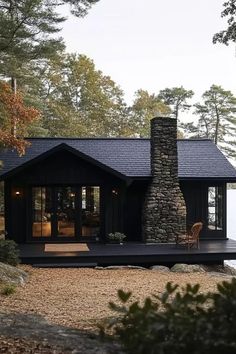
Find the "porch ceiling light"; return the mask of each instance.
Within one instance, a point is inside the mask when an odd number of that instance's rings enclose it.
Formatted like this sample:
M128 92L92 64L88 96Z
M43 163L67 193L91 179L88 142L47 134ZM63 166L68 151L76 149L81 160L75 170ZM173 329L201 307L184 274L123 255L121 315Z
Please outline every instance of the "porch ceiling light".
M16 196L20 196L21 192L20 194L20 191L16 191L15 194Z

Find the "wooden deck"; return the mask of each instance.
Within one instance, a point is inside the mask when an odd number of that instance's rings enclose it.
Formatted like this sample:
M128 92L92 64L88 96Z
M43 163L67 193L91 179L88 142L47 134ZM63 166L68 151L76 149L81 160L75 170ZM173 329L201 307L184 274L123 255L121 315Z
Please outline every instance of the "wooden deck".
M48 265L52 264L60 266L94 266L99 265L103 266L110 265L144 265L161 264L188 263L221 263L225 260L231 260L236 259L236 241L229 239L227 240L209 240L200 242L200 249L190 249L189 252L186 248L170 244L155 244L133 243L128 243L123 245L99 244L88 243L85 251L63 251L60 246L58 250L47 252L45 250L45 244L23 244L19 245L20 249L21 263L37 265Z

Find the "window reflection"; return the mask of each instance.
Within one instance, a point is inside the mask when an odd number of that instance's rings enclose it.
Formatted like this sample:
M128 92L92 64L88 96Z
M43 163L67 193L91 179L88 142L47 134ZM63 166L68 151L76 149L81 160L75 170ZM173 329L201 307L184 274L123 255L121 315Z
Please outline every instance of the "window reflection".
M32 232L33 237L50 237L51 235L51 226L52 204L52 195L51 188L41 187L33 187L32 190L33 215L33 219Z
M215 187L208 187L208 229L213 230L222 230L223 226L223 188L218 186L213 186Z
M61 187L57 188L57 218L58 232L58 236L63 237L74 237L75 235L75 190L71 187L67 186L69 187Z
M100 227L100 187L96 186L85 186L81 188L82 214L82 236L92 236L96 237L99 235Z
M79 187L65 186L51 187L40 186L32 188L32 235L34 238L47 237L52 237L52 239L60 238L91 237L98 237L100 232L100 187L96 186L89 186Z

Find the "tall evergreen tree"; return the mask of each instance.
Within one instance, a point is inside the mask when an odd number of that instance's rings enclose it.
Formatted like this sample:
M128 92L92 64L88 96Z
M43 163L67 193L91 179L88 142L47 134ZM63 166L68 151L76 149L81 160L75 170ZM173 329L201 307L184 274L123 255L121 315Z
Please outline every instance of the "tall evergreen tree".
M0 0L0 75L5 78L10 78L12 89L15 94L17 90L17 79L23 79L29 82L32 78L32 66L36 65L42 65L43 61L47 60L64 49L64 44L62 38L55 36L61 30L60 26L66 19L57 12L60 6L64 4L70 5L71 11L74 15L80 17L85 15L92 4L96 3L99 0L19 0ZM12 134L16 135L16 120L12 127Z
M80 17L85 15L92 4L96 3L99 0L20 0L0 0L0 73L12 77L16 77L23 72L29 62L52 57L56 52L64 47L62 38L56 38L55 34L61 30L60 26L66 19L57 12L60 6L64 4L69 4L73 14Z
M227 19L228 27L224 30L221 31L217 33L213 36L213 43L222 43L226 45L227 45L231 42L236 42L236 0L230 0L223 3L224 10L221 13L221 17Z
M167 105L171 108L172 113L177 120L179 117L179 113L182 112L189 110L191 106L188 102L188 99L192 98L193 94L195 93L191 90L187 90L183 88L183 86L179 87L167 88L165 89L160 91L158 97L161 100Z
M191 123L185 126L185 131L194 136L205 137L212 139L216 145L220 146L222 151L229 157L236 157L236 143L235 139L236 133L236 99L231 91L226 91L220 86L216 85L212 85L202 96L203 101L194 105L195 109L195 114L199 117L197 124Z

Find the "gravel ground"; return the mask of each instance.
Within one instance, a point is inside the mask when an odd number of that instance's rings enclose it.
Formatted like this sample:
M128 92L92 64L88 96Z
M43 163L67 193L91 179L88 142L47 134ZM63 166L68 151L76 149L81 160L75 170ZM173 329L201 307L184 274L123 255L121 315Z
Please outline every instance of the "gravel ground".
M117 289L133 291L133 300L143 301L146 296L162 293L167 282L171 281L183 286L187 283L199 283L203 292L215 290L218 282L232 278L218 273L178 273L132 269L59 269L44 269L20 266L29 273L29 281L23 286L17 288L15 293L9 296L0 295L0 354L18 354L22 353L41 354L123 354L118 343L101 343L96 336L97 330L97 325L109 317L114 316L113 312L108 308L108 301L117 301Z
M216 284L226 279L224 277L211 275L208 273L189 273L187 274L146 270L128 269L109 270L83 269L47 269L33 268L28 266L22 267L29 272L29 281L23 286L17 288L16 292L10 296L6 296L0 295L0 312L9 313L34 314L38 314L42 316L51 323L87 330L96 330L98 324L106 318L115 315L108 307L108 301L117 301L117 290L120 289L132 291L134 295L133 300L138 300L142 301L147 295L162 293L167 282L170 281L183 285L187 283L200 283L202 292L216 290Z

